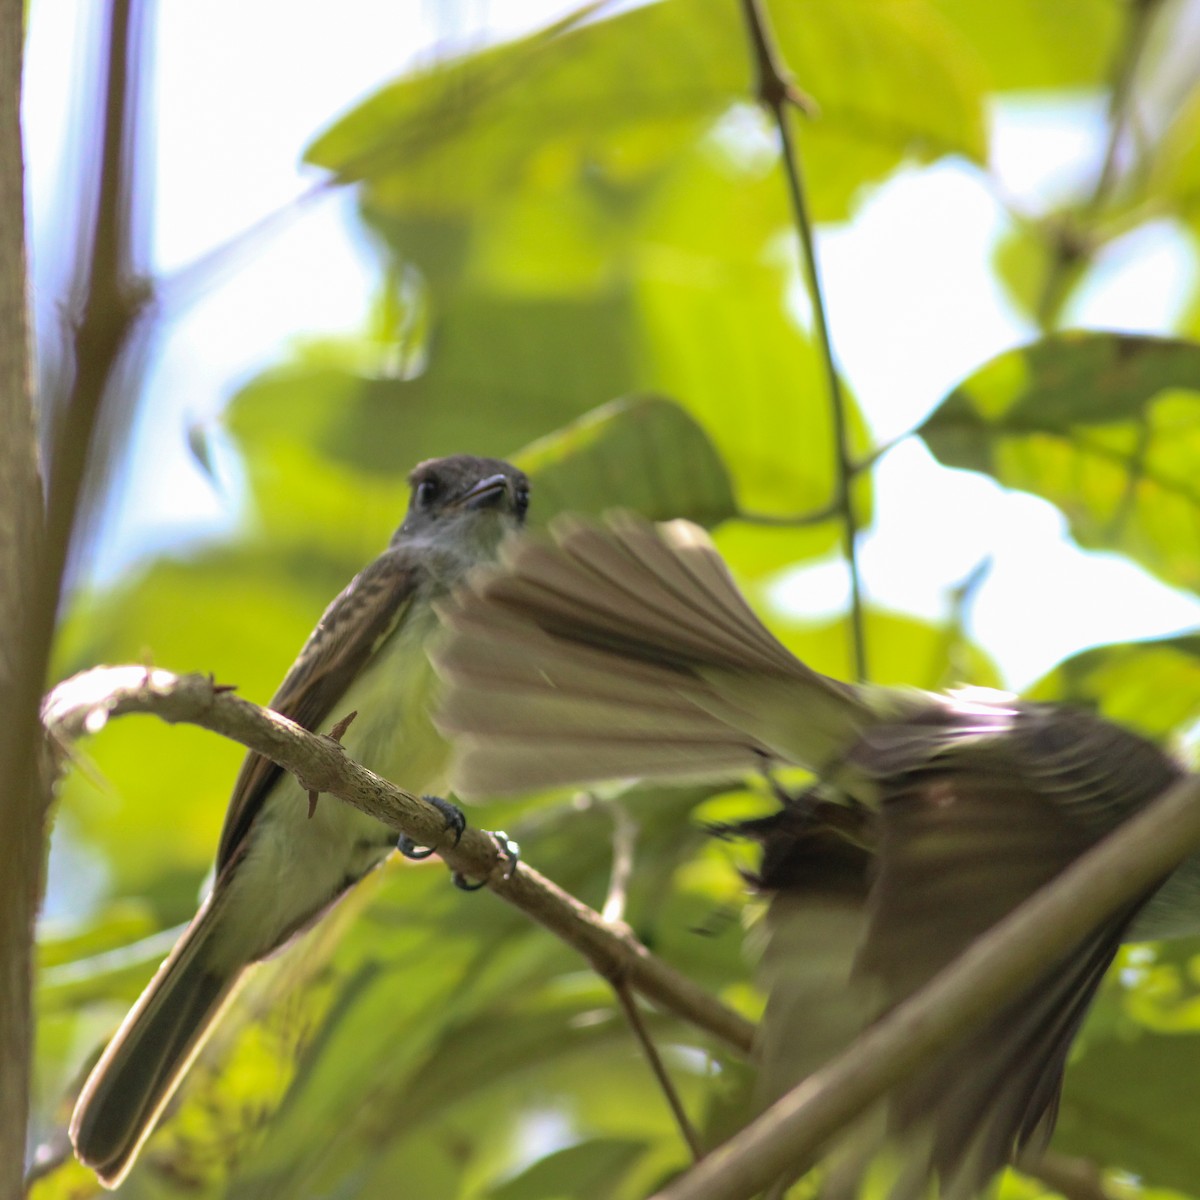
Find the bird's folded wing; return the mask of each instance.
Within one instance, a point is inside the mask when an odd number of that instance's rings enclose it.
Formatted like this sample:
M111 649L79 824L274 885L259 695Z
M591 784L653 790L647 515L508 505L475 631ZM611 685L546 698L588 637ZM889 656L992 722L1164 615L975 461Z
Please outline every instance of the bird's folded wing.
M399 625L419 583L419 569L403 548L387 551L362 571L330 604L274 695L270 707L310 730L315 728L329 713L364 666ZM218 873L231 861L264 799L281 772L280 766L253 752L245 758L234 787L221 835L216 861Z

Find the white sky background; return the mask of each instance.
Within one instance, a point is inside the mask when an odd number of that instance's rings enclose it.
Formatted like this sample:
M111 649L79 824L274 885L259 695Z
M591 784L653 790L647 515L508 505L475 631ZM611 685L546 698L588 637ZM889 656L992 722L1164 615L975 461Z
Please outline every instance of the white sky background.
M182 268L304 192L319 176L299 167L303 146L332 119L442 42L477 45L488 33L513 33L570 8L559 0L341 0L336 9L321 0L208 0L203 4L159 4L151 44L154 178L152 268L161 273ZM931 618L945 615L947 591L989 554L994 566L976 599L971 630L1014 688L1027 684L1063 657L1088 645L1168 633L1200 625L1200 603L1168 589L1119 557L1083 553L1066 542L1058 510L1032 497L1005 492L988 479L940 468L914 438L884 457L877 470L876 527L863 538L862 564L868 596L882 606ZM240 515L236 481L218 490L194 464L185 446L187 423L215 418L239 383L284 356L297 335L359 330L375 286L373 261L355 241L352 194L344 191L308 208L276 236L261 238L157 339L126 495L101 547L98 575L108 578L145 553L232 525ZM989 357L1034 335L998 290L990 269L990 250L1006 226L1003 212L970 168L947 163L903 172L869 198L850 225L820 230L819 252L837 353L877 439L885 442L915 425L953 385ZM58 0L33 0L26 71L25 118L38 321L53 320L56 224L62 229L59 168L89 13L100 8ZM1094 175L1103 137L1103 101L1093 96L1072 101L1008 103L993 115L993 156L1007 193L1024 200ZM1197 266L1186 238L1166 225L1138 232L1106 253L1106 270L1067 313L1070 323L1147 331L1166 330L1196 287ZM797 571L779 593L790 608L817 616L839 610L847 596L845 569L832 562ZM912 528L927 531L915 560Z

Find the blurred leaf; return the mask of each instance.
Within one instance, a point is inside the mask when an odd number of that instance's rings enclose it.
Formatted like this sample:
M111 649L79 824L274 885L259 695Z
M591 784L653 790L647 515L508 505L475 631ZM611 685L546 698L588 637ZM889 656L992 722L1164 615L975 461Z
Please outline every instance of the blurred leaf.
M872 683L936 690L955 685L999 687L999 673L984 652L968 643L961 643L955 630L907 615L867 609L864 625ZM841 679L853 678L850 626L846 619L814 622L787 616L785 606L786 591L793 586L785 577L769 588L772 630L789 649L814 669ZM956 675L947 679L947 670L950 663L956 670Z
M268 536L305 539L318 529L336 539L355 518L361 523L364 500L370 512L389 506L388 532L398 524L408 496L404 478L416 461L460 451L503 456L601 403L629 391L633 381L628 336L628 303L615 294L573 303L530 300L525 302L481 292L462 292L432 317L433 345L426 371L414 379L370 379L344 367L322 362L290 364L259 377L240 392L228 410L228 424L247 458L253 492Z
M700 421L731 468L740 505L748 511L777 515L800 515L825 506L834 492L832 424L817 350L780 309L781 280L777 272L762 269L746 272L724 292L648 263L640 287L646 333L647 370L654 386L679 398ZM827 525L794 530L796 539L808 541L808 555L822 553L836 544L836 530ZM853 431L860 446L864 440L857 410L852 408Z
M996 242L992 255L992 267L1010 299L1027 319L1044 329L1054 327L1060 320L1064 307L1088 277L1094 254L1102 244L1100 231L1089 229L1087 252L1082 251L1083 241L1078 231L1078 217L1068 208L1048 213L1036 220L1016 223ZM1054 280L1053 303L1045 312L1048 285Z
M704 433L686 411L667 399L651 398L614 401L526 448L514 460L530 474L536 503L531 506L531 519L542 524L557 512L570 511L597 514L615 506L629 508L657 521L682 516L705 525L714 525L734 514L736 506L724 465Z
M904 156L927 162L951 153L982 164L987 154L983 102L986 77L971 46L943 18L936 3L881 4L873 0L809 3L777 3L769 8L784 60L799 84L820 106L820 117L805 127L802 138L806 174L816 183L812 202L817 219L830 220L844 216L861 185L890 172Z
M1031 699L1057 701L1095 709L1111 720L1137 730L1154 739L1163 740L1200 719L1200 635L1183 635L1142 642L1103 646L1070 657L1036 683L1029 693Z
M136 902L120 901L108 906L101 912L76 924L69 925L59 922L39 922L37 952L38 969L43 972L101 954L118 947L124 947L153 932L157 928L145 906Z
M1075 539L1088 548L1120 550L1172 584L1200 588L1200 556L1195 551L1194 535L1200 512L1200 345L1177 340L1105 333L1058 334L993 359L947 397L919 431L935 455L947 465L990 473L1005 485L1037 493L1063 509Z
M1200 1148L1195 1137L1196 1078L1200 1075L1200 1037L1144 1036L1128 1042L1115 1039L1092 1042L1068 1071L1054 1142L1055 1148L1133 1173L1148 1187L1171 1187L1192 1195L1200 1175Z
M1196 84L1179 107L1170 126L1164 134L1153 161L1152 172L1148 185L1150 193L1160 201L1165 199L1195 228L1200 228L1200 84Z
M399 213L490 211L500 198L582 189L594 214L616 211L654 181L659 169L733 104L752 99L748 42L734 6L709 0L665 0L557 33L540 32L392 83L337 123L309 147L308 160L334 171L341 181L368 180L372 208ZM902 5L821 1L782 6L773 14L784 53L802 86L814 94L824 114L812 132L814 204L821 216L843 215L857 188L886 174L909 154L924 158L955 152L980 161L985 157L981 78L964 43L953 35L932 5L919 0Z
M1009 0L1001 6L973 0L934 0L934 7L967 40L984 65L992 88L1004 91L1093 86L1106 76L1116 49L1125 7L1106 0L1057 0L1049 4L1039 0Z
M501 195L559 189L564 182L591 175L597 186L629 187L656 169L657 160L684 134L695 131L734 96L747 94L748 60L726 52L736 18L712 5L694 5L668 0L564 32L544 31L443 64L385 87L319 137L307 151L308 161L336 172L339 181L370 180L375 206L398 210L489 209Z
M550 1154L536 1162L525 1171L488 1192L489 1200L606 1200L613 1195L614 1185L645 1152L645 1144L625 1139L593 1139Z

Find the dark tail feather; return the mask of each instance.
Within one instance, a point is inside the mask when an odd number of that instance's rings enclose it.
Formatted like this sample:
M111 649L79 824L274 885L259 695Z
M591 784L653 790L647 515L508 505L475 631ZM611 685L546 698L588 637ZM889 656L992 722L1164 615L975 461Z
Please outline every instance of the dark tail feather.
M122 1024L89 1077L78 1100L70 1126L70 1135L80 1161L95 1171L105 1187L116 1187L124 1177L234 989L242 971L213 965L208 950L217 912L209 901L204 905Z

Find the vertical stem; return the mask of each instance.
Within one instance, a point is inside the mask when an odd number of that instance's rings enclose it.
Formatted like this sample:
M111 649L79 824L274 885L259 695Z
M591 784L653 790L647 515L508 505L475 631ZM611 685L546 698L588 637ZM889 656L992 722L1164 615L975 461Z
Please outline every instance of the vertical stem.
M834 505L842 523L844 552L850 579L851 597L850 618L854 672L859 683L869 678L861 580L857 555L857 522L853 507L851 485L855 474L849 444L847 404L833 353L810 216L799 157L794 142L788 112L789 106L806 107L803 99L789 81L769 31L761 0L740 0L748 28L757 76L757 96L774 120L779 135L789 198L799 238L833 419L837 478Z
M0 714L0 940L0 1200L15 1200L23 1194L23 1169L27 1134L33 1036L32 1007L32 943L44 853L43 806L37 779L38 746L37 708L44 664L31 633L38 620L34 599L41 542L42 494L38 468L36 430L29 384L22 148L19 117L24 26L23 0L0 0Z
M703 1149L698 1136L688 1117L678 1093L639 1012L636 1001L628 985L622 981L614 981L612 985L627 1021L639 1044L655 1078L669 1106L681 1134L688 1146L694 1162L699 1162L703 1156Z
M1054 253L1038 302L1036 314L1039 326L1044 330L1053 327L1064 301L1071 270L1090 254L1090 228L1117 179L1117 156L1130 115L1134 83L1154 17L1163 0L1132 0L1128 5L1127 27L1112 68L1112 79L1108 109L1108 137L1101 167L1091 194L1072 222L1061 229L1054 245Z
M30 398L24 242L23 169L19 116L24 21L23 0L0 0L0 715L0 1200L22 1197L34 1028L31 997L33 937L45 856L45 786L39 776L41 740L38 707L47 672L59 599L88 463L112 371L139 305L128 285L131 142L127 110L136 0L111 0L107 47L107 74L99 185L80 247L82 308L69 387L51 416L47 515L43 523L43 491L38 471L36 423Z
M112 394L114 377L146 297L132 276L133 89L144 10L140 0L110 0L105 40L103 112L94 206L81 217L78 278L73 288L72 307L77 313L72 341L73 361L68 366L70 385L52 413L49 465L47 562L44 601L50 622L57 610L69 558L84 514L80 511L92 451Z

